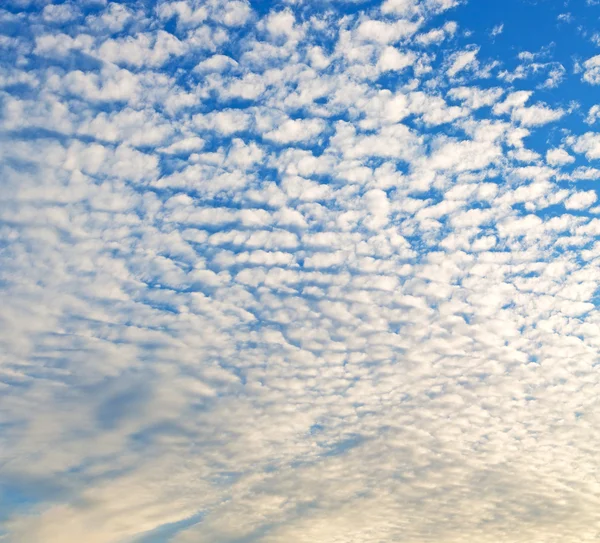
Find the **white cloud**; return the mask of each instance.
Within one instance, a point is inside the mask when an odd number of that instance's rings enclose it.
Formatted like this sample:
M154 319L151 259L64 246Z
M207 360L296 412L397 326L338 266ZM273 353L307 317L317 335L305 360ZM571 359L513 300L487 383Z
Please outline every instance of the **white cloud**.
M178 38L167 32L160 30L155 35L147 34L138 34L135 38L113 39L106 40L99 48L98 55L102 60L118 64L130 65L138 67L146 65L155 67L160 66L169 60L170 56L179 56L184 54L188 48Z
M491 31L490 30L490 35L491 37L495 37L503 33L504 28L504 24L501 23L493 27Z
M545 74L546 79L538 85L541 88L556 88L564 79L566 75L566 70L560 62L553 61L547 62L539 62L547 55L547 51L543 50L539 53L532 53L527 51L523 51L517 55L520 63L513 71L503 70L498 74L500 78L511 83L518 80L522 80L539 76Z
M377 20L366 20L360 23L356 31L358 39L370 42L374 42L382 44L393 44L401 39L409 37L415 33L419 29L419 24L406 20L402 19L394 23L389 23Z
M0 531L10 543L120 543L126 541L312 543L401 541L546 543L596 541L599 487L593 475L597 460L597 360L600 318L596 309L600 223L596 185L600 171L587 163L600 157L599 135L565 117L581 103L586 122L595 123L597 108L569 82L582 76L563 71L553 48L490 60L489 27L466 23L464 10L439 16L459 3L452 0L390 0L380 3L287 1L277 8L236 0L177 0L148 4L11 2L0 18L11 34L0 38L0 170L0 290L0 386L2 397L0 484L11 490L3 500ZM502 36L520 52L523 40L512 32Z
M583 74L582 79L586 82L593 85L600 85L600 55L597 55L583 62Z
M184 27L197 27L207 19L210 14L206 5L201 5L197 7L185 1L176 1L174 2L164 2L159 5L157 11L159 17L163 19L168 19L173 17L177 18L178 25Z
M522 107L529 99L533 93L530 91L517 91L509 94L503 102L496 105L493 110L495 114L502 114L507 113L514 108Z
M124 69L106 69L98 74L79 70L71 71L61 78L57 76L49 77L48 86L52 89L80 96L86 100L97 101L120 101L134 103L138 101L141 91L139 77Z
M185 154L190 152L197 151L201 150L205 143L201 138L192 136L182 139L176 141L171 144L167 147L160 149L161 152L168 154Z
M476 139L470 140L460 140L443 138L438 141L431 154L428 161L428 165L435 170L465 171L480 170L487 167L502 156L502 149L498 140L501 134L494 134L491 130L490 133L482 132Z
M600 159L600 133L588 132L578 137L569 137L567 140L576 153L583 153L589 160Z
M580 210L588 208L596 202L597 196L595 191L581 191L574 194L565 201L565 207L568 209Z
M92 119L82 124L77 131L81 134L90 135L97 139L112 142L126 142L134 147L145 146L155 146L160 144L170 136L174 130L172 126L152 110L134 110L130 108L126 108L118 112L110 115L102 112Z
M449 66L446 71L449 77L455 77L458 73L467 69L473 69L478 66L477 55L479 51L478 47L459 52L453 55L451 58Z
M36 37L36 44L34 52L40 56L57 57L66 56L70 51L74 50L89 51L94 43L92 36L84 34L78 36L74 38L66 34L58 33L56 34L43 34Z
M110 2L103 11L96 15L89 15L86 19L86 23L92 28L100 32L105 31L112 33L116 33L122 31L126 26L130 22L134 19L134 15L130 9L125 5L115 2Z
M422 34L419 34L415 39L417 43L424 45L438 44L447 38L454 36L458 27L457 23L453 21L446 22L443 27L431 30Z
M317 137L325 130L326 126L325 122L321 119L288 119L275 129L265 133L262 137L280 144L285 144L293 142L301 142L313 140Z
M562 165L569 164L575 161L575 158L562 148L556 148L554 149L549 149L546 153L546 162L552 166L557 166Z
M139 182L149 180L157 176L158 170L158 161L157 157L140 152L125 145L120 145L115 150L96 143L87 145L75 141L67 148L64 164L64 168L69 171L80 171L91 176L107 176Z
M588 124L594 124L600 117L600 105L594 105L589 109L585 122Z
M210 72L222 72L230 68L238 66L237 62L231 58L225 55L221 55L217 54L212 56L209 58L202 61L197 64L193 70L201 73Z
M417 2L414 0L386 0L383 5L382 8L383 13L392 13L400 15L411 15L417 11Z
M314 46L309 49L308 55L310 60L311 66L317 69L322 69L326 68L330 65L330 61L324 53L322 47L318 46Z
M226 25L232 27L237 27L245 25L251 17L252 10L248 2L240 0L231 0L226 3L223 11L219 15L219 20L223 22Z
M440 13L456 6L460 3L460 0L427 0L423 1L415 0L386 0L383 4L381 9L384 14L393 14L403 16L408 16L430 11L434 13Z
M377 65L380 71L384 72L391 71L400 71L410 66L415 62L416 58L414 54L410 52L408 53L403 53L393 47L389 46L384 49L379 58Z
M518 108L513 109L511 115L512 119L517 121L524 126L534 126L541 125L556 121L565 115L565 111L562 109L553 109L544 105L533 105L535 106Z
M519 122L523 126L536 126L546 124L557 120L563 117L567 112L561 108L554 109L543 104L537 104L526 108L525 104L532 95L532 91L517 91L508 95L503 103L498 103L494 106L493 111L496 115L510 113L512 120Z
M449 97L456 100L460 100L464 102L466 106L472 109L478 109L487 106L492 106L497 102L504 92L502 88L481 89L476 87L454 87L448 93Z
M212 130L223 135L229 135L248 130L252 121L252 115L245 111L233 109L222 109L224 110L209 113L205 115L199 114L193 116L192 121L196 128L204 130Z
M265 24L266 29L272 38L279 38L283 37L289 40L296 40L300 38L303 31L296 23L295 17L292 11L288 9L280 11L274 11L270 13L266 19Z
M63 24L77 18L79 14L77 7L65 2L64 4L50 4L44 7L42 13L42 17L46 22L53 23Z

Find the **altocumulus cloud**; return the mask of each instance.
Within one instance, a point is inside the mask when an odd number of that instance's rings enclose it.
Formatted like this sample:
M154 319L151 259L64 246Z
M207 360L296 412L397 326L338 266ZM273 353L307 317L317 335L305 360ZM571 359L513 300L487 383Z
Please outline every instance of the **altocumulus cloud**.
M577 2L566 18L555 2L430 0L340 1L162 0L155 2L4 0L0 12L0 538L8 543L580 543L600 540L600 365L600 243L598 95L600 63L594 32L600 9L596 2ZM537 31L524 31L524 22L536 20Z

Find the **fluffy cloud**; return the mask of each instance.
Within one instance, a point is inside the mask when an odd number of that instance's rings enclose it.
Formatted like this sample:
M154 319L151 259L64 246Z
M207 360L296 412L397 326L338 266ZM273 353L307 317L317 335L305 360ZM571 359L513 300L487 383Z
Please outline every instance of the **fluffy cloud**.
M600 133L588 132L578 137L572 137L568 138L568 142L572 145L573 150L577 153L583 153L588 159L593 160L600 158Z
M583 80L588 83L594 85L600 85L600 54L587 60L583 64Z
M99 49L98 53L99 57L106 61L118 64L137 66L137 67L145 65L152 66L159 66L165 63L172 55L177 56L182 55L186 50L186 46L172 34L162 31L158 31L155 36L147 34L139 34L134 38L128 37L124 39L110 39L105 41Z
M265 138L281 144L288 144L292 142L298 142L314 140L326 127L325 121L318 119L288 119L275 129L264 134Z
M575 158L572 156L565 150L561 148L557 148L553 149L549 149L546 153L546 159L547 163L553 166L568 164L574 162Z
M399 71L404 69L413 64L415 60L415 55L411 53L402 53L393 47L386 47L379 58L377 66L382 72L391 71Z
M583 192L578 192L574 194L564 202L567 209L574 209L578 210L585 209L589 207L595 203L597 199L597 195L595 191L587 191Z
M42 17L45 22L63 24L77 18L79 13L77 7L69 3L63 4L52 4L45 6L42 12Z

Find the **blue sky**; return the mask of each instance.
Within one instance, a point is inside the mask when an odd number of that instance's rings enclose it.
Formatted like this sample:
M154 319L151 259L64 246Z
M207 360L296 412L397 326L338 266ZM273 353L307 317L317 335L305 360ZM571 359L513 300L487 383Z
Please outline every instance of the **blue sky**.
M0 9L0 539L7 543L585 543L600 539L599 429L600 267L600 165L600 2L593 0L400 0L308 1L191 0L148 2L6 0Z

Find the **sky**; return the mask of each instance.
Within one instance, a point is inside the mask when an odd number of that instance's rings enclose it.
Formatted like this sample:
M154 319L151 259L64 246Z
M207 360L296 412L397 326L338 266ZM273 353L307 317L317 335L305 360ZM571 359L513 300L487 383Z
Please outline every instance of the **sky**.
M0 542L5 543L577 543L600 541L600 199L600 2L596 0L173 0L112 2L107 0L2 0L0 8Z

